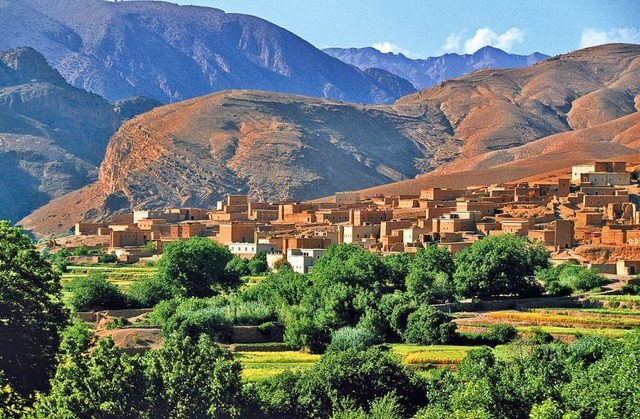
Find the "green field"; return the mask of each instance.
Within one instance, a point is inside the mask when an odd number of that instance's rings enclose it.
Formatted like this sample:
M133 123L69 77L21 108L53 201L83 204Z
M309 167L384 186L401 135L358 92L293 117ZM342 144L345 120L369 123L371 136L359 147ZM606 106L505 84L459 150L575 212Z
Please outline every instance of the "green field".
M235 356L243 366L243 377L249 381L259 381L271 377L287 370L298 371L303 371L311 367L320 359L320 355L311 354L295 351L271 352L236 352ZM427 367L435 365L454 365L460 362L470 350L479 348L479 346L428 345L393 344L389 345L391 351L403 364L415 367Z
M145 267L141 266L131 267L123 267L108 265L76 266L72 265L67 267L67 272L62 274L61 283L64 285L75 279L88 277L90 273L98 272L105 275L108 281L124 289L130 286L134 281L151 276L157 272L157 268L153 267Z
M249 381L257 381L268 378L288 370L296 370L303 371L313 365L320 359L320 355L315 355L297 351L265 352L239 352L235 353L236 358L243 364L243 377Z

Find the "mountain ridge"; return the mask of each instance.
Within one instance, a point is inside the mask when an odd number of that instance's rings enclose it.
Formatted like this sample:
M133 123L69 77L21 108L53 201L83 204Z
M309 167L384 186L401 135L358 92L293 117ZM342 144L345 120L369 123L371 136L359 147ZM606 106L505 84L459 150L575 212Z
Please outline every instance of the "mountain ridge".
M511 54L491 46L486 46L471 54L465 54L447 53L439 56L422 59L412 59L401 53L384 53L372 47L356 48L324 48L324 52L344 62L355 66L363 70L370 68L381 68L409 81L418 89L422 89L434 86L446 79L458 77L468 74L476 70L487 68L514 68L532 65L550 57L544 54L537 52L527 55L521 55Z
M394 91L394 83L388 86L354 67L327 55L293 33L258 17L224 12L218 9L196 6L181 6L165 2L109 2L98 0L0 0L0 50L27 45L39 50L70 84L98 94L112 102L135 96L146 96L170 103L218 91L233 89L255 89L330 98L357 103L390 103L404 94L406 90Z

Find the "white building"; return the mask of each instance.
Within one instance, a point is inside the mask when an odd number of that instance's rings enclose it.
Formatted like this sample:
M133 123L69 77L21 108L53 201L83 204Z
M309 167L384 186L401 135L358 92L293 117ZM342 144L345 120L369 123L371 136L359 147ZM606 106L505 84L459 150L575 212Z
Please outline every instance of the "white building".
M309 273L315 263L324 253L326 249L287 249L287 260L291 265L294 271L303 274Z
M277 252L278 248L274 245L269 243L231 243L227 246L232 254L248 258L253 257L257 253L261 251L265 251L268 253Z

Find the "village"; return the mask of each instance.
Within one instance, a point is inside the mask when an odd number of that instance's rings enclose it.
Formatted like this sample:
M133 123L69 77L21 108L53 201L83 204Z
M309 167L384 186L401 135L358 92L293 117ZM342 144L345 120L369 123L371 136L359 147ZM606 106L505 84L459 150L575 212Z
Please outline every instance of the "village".
M454 254L488 235L513 234L544 243L555 263L573 261L607 274L634 275L640 272L640 214L637 207L638 191L625 162L595 162L572 167L571 178L560 177L550 182L524 182L459 189L431 188L422 190L420 195L362 196L357 192L338 192L331 200L312 202L254 202L246 196L230 195L214 209L188 208L145 210L116 214L104 222L75 224L75 237L91 238L90 242L78 240L65 245L73 252L74 243L91 243L86 248L101 249L116 255L119 262L132 263L158 258L165 244L197 236L206 237L230 249L233 254L247 259L264 250L270 269L282 258L289 262L296 272L307 274L327 247L334 244L350 243L382 255L403 252L412 254L422 247L433 244L447 248Z

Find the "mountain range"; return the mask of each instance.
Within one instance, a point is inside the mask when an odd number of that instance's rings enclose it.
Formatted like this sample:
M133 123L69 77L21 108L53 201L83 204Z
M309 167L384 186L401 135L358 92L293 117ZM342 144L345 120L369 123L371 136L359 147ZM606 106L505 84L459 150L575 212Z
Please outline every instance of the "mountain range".
M28 45L41 52L51 64L73 86L98 94L111 102L135 96L151 97L166 103L176 102L217 91L232 89L253 89L292 93L359 103L388 103L415 90L410 84L401 82L391 75L370 74L329 56L294 34L269 22L253 16L226 13L214 8L178 5L156 1L111 2L100 0L0 0L0 51Z
M69 220L101 218L117 210L178 205L210 207L226 193L247 193L258 199L305 199L327 195L337 190L359 189L396 181L383 190L412 191L429 184L462 186L512 180L590 160L633 154L640 143L640 45L609 44L554 57L525 68L480 70L404 97L390 105L356 105L315 98L265 92L245 91L221 92L154 109L124 124L112 138L96 183L55 200L22 221L25 226L43 235L70 227Z
M323 49L324 52L347 63L364 70L376 68L385 70L409 81L418 89L422 89L434 86L444 80L465 75L477 70L487 68L513 68L529 66L550 57L538 52L526 56L507 53L497 48L486 46L471 54L461 54L449 53L441 56L424 59L411 59L402 54L388 53L383 53L373 47L359 48L331 48Z

